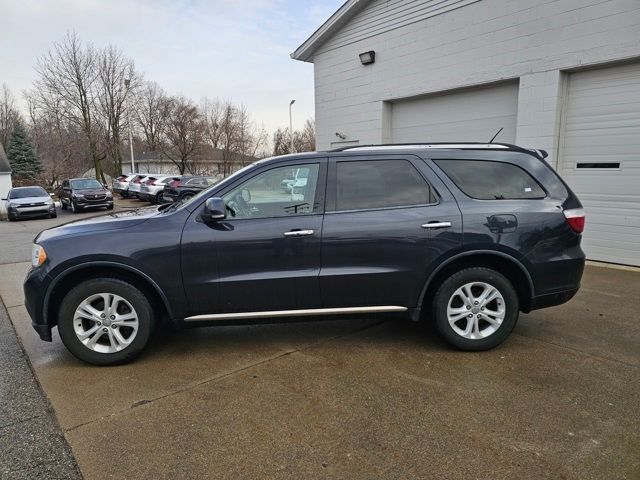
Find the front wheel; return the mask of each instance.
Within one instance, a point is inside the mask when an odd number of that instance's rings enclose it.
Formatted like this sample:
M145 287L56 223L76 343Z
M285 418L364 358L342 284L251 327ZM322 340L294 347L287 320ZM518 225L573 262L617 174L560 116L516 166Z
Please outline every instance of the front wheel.
M79 209L78 208L75 202L76 201L71 200L70 203L71 211L73 214L77 213Z
M435 294L432 306L432 312L438 330L447 342L461 350L472 351L488 350L502 343L509 335L517 323L519 312L518 296L511 282L503 275L491 269L482 267L474 267L459 271L444 281Z
M62 301L59 312L58 327L61 339L69 351L80 360L96 365L115 365L129 362L139 355L147 345L153 329L154 321L153 308L143 293L134 286L126 282L110 278L97 278L86 281L71 289Z
M195 195L192 193L186 193L180 197L180 201L186 201L192 198Z

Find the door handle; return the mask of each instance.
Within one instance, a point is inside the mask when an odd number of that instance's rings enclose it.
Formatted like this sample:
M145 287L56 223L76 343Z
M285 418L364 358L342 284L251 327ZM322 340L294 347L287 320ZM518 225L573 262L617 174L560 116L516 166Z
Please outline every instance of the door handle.
M426 223L421 225L421 227L427 229L431 229L448 228L452 226L451 222L439 222L435 221L437 222L432 222Z
M284 232L284 236L298 237L303 236L309 236L314 234L314 230L309 229L305 229L305 230L300 229L298 230L293 230L286 232Z

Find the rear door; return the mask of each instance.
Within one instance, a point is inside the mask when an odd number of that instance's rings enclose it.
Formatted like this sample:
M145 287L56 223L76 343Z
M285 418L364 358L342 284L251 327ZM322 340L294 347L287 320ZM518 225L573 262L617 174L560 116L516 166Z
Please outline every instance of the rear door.
M415 307L427 277L432 243L439 250L447 250L461 244L461 224L460 213L451 195L420 158L412 156L386 155L382 156L359 156L334 158L330 160L327 193L327 208L323 227L322 250L322 268L319 276L324 308L341 307L388 306Z

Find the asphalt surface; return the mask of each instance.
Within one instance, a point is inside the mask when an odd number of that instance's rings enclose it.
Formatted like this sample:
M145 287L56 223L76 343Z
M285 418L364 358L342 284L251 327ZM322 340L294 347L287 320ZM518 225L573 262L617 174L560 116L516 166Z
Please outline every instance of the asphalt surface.
M0 292L21 342L85 478L333 478L640 479L640 326L640 272L588 266L580 293L568 304L522 316L511 338L496 350L479 353L461 353L448 348L430 328L391 317L348 319L265 326L222 327L159 333L146 353L132 364L109 368L92 367L75 360L62 345L55 329L53 343L41 342L31 329L19 286L27 267L29 248L16 247L12 262L0 266ZM2 222L0 228L4 244L5 232L30 243L27 233L20 235L19 226Z
M24 262L30 261L31 242L39 231L74 219L99 214L95 211L74 215L58 210L59 219L38 219L16 222L0 222L0 264L6 274L0 278L2 297L0 301L0 377L0 479L78 479L82 477L52 408L36 377L11 323L4 302L11 307L22 303L22 297L20 277L26 272Z

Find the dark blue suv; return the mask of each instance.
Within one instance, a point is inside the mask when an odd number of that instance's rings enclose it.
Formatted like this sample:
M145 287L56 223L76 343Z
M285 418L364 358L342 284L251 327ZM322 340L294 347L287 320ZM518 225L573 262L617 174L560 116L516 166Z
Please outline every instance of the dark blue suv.
M71 223L41 232L34 241L33 266L24 283L27 308L39 337L49 342L56 324L63 342L76 357L96 365L118 364L131 360L145 348L155 326L164 319L178 326L212 325L311 316L403 312L412 320L431 319L448 343L463 350L486 350L503 342L513 329L520 313L567 302L578 290L586 259L580 245L585 216L578 199L545 161L546 153L503 144L434 144L374 146L277 157L256 162L182 203L122 212Z

